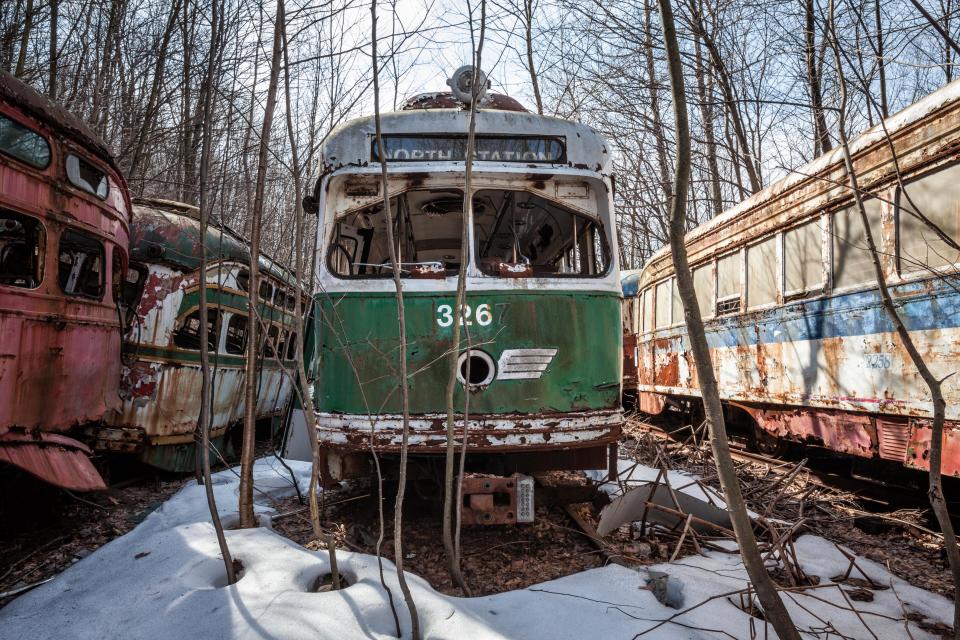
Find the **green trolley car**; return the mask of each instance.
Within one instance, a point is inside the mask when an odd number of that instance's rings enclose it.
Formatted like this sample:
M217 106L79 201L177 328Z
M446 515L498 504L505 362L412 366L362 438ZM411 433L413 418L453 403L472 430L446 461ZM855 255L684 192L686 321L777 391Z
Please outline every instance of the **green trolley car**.
M472 219L468 220L470 260L466 267L466 300L461 314L454 312L464 213L465 163L469 111L450 94L439 93L411 98L400 111L381 116L389 186L384 194L372 116L351 121L332 132L322 149L322 169L313 196L320 212L312 346L317 433L327 481L368 473L372 449L388 461L401 447L403 424L398 364L399 326L385 224L393 224L405 296L410 418L409 450L414 466L414 488L419 491L438 478L447 441L445 404L454 322L461 323L460 369L455 401L459 442L468 405L466 470L489 474L479 483L464 482L464 494L502 489L508 493L525 492L524 484L506 476L556 469L607 468L622 425L620 299L609 146L596 132L582 124L530 113L508 96L484 96L476 113L476 149L471 183ZM521 514L509 510L465 515L465 522L523 521ZM389 197L392 220L385 220L384 196ZM490 501L464 501L479 510Z

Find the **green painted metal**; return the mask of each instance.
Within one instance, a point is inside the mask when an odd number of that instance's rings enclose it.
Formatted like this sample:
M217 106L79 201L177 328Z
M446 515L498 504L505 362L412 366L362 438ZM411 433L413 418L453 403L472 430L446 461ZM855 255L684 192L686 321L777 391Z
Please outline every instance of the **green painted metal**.
M141 461L156 468L173 473L189 473L194 471L197 460L197 445L193 443L179 443L181 444L155 445L147 445L140 455ZM228 461L236 458L236 452L233 447L230 433L211 438L211 446L209 454L211 464L216 465L220 463L220 459L214 451L218 451Z
M558 352L540 379L494 380L487 388L470 394L471 414L568 412L618 408L621 365L620 295L594 292L480 290L468 292L467 303L473 310L484 303L491 307L493 320L485 327L475 322L467 328L473 348L485 350L496 363L504 349L533 348L556 348ZM398 357L399 332L394 294L353 293L337 295L335 300L317 295L318 320L314 323L319 355L313 367L318 379L314 394L318 411L351 414L400 413ZM411 414L444 412L445 390L451 369L445 353L452 345L452 327L440 327L441 305L454 305L454 292L446 293L405 293L405 309L407 326ZM456 407L464 407L463 388L457 384Z

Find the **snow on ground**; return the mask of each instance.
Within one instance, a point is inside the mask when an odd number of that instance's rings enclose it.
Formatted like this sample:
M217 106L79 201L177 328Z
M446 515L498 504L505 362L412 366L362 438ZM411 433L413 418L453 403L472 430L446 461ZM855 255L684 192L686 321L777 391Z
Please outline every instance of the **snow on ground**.
M339 592L313 593L310 586L329 569L327 554L305 549L269 530L270 498L294 493L289 474L275 459L264 458L255 467L257 510L265 527L226 531L231 553L245 565L240 582L225 588L224 572L201 486L188 485L131 532L110 542L57 577L0 610L0 640L62 639L271 638L391 638L394 626L386 594L380 584L376 557L338 551L339 567L354 585ZM762 624L719 595L745 587L745 573L736 553L709 552L706 556L690 556L669 564L632 569L612 565L511 592L471 599L440 595L419 577L407 575L418 608L424 637L486 639L515 638L631 638L703 600L714 599L653 630L643 638L749 638L751 625L764 637ZM904 616L944 622L952 618L952 604L943 597L918 589L890 575L883 567L862 558L857 563L874 581L890 588L874 591L874 602L854 602L860 615L853 614L835 585L790 595L786 603L799 626L810 631L805 637L907 638ZM821 577L821 585L846 570L848 562L833 544L815 536L803 536L795 543L805 571ZM215 475L217 502L227 523L235 522L238 480L234 470ZM661 605L646 586L650 570L665 572L684 601L678 610ZM395 597L405 636L410 632L393 564L384 561L387 582ZM304 463L289 462L304 487L310 471ZM910 622L912 638L934 637ZM645 469L638 472L652 480L657 471Z

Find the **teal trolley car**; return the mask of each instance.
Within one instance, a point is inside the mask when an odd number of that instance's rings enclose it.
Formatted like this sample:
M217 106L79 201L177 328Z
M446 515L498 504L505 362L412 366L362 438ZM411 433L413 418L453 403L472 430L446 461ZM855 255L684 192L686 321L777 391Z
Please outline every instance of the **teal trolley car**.
M403 426L398 360L399 326L386 226L394 226L405 299L410 415L409 451L421 468L440 468L447 441L445 405L454 323L461 324L460 366L455 399L458 439L469 394L466 469L500 476L554 469L606 468L622 426L620 289L608 144L596 132L582 124L530 113L506 95L483 97L476 114L476 134L465 305L459 315L454 311L464 217L465 161L470 111L452 95L440 93L410 99L400 111L381 116L388 184L384 194L373 117L354 120L333 131L322 148L322 164L314 195L320 217L313 330L314 403L325 478L336 480L367 472L371 449L388 459L400 450ZM511 521L514 512L465 515L466 522ZM518 482L485 478L482 487L501 486L515 492ZM384 197L389 197L392 220L385 220Z

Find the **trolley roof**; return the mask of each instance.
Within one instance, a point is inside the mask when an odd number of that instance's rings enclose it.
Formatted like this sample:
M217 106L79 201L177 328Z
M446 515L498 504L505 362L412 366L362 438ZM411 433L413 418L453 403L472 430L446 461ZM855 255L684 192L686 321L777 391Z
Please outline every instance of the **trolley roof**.
M86 122L6 71L0 70L0 99L17 107L30 116L42 122L47 126L79 144L109 164L115 171L120 172L104 140L92 130Z
M718 231L741 219L748 218L766 205L793 190L815 182L831 171L843 166L844 158L843 148L839 146L797 169L714 218L688 232L684 239L686 244L716 235ZM850 152L856 166L858 157L875 147L888 144L888 138L892 140L937 113L956 107L960 99L960 80L956 80L907 107L849 141ZM656 263L669 259L670 247L666 245L653 254L643 267L639 286L644 286L652 280L653 267Z

